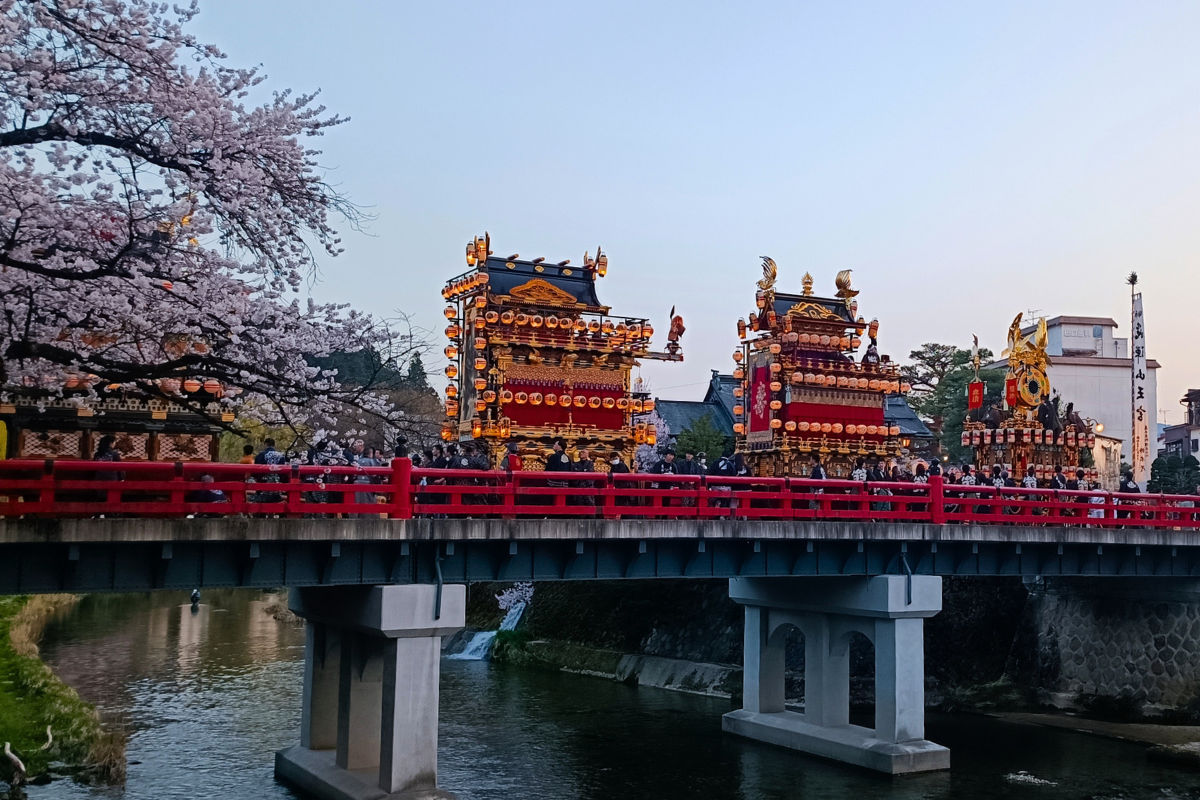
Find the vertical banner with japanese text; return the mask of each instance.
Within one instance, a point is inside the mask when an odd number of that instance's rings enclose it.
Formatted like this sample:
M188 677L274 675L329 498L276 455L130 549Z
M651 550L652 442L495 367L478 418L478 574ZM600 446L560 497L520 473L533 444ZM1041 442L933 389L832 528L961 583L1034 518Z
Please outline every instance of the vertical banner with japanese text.
M1133 295L1132 320L1132 437L1130 458L1134 481L1144 487L1149 477L1150 451L1150 424L1156 410L1148 408L1147 387L1147 361L1142 296L1140 292Z

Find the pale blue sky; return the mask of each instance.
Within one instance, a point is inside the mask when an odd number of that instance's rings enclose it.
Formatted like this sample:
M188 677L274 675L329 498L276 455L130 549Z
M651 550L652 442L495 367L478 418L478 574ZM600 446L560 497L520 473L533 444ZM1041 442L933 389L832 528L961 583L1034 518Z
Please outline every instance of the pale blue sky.
M1150 356L1160 360L1159 403L1177 423L1183 390L1200 384L1195 348L1200 284L1200 2L658 4L646 3L402 3L204 0L193 32L225 49L234 65L262 64L273 88L322 89L322 103L352 119L321 142L330 179L378 216L365 235L346 233L347 254L326 263L317 294L385 315L402 308L441 338L441 282L465 269L465 241L489 229L496 253L574 260L601 243L611 258L599 295L619 313L649 315L662 332L672 303L687 322L684 365L647 365L642 372L663 396L698 397L711 368L731 369L736 319L751 309L761 254L779 262L781 289L797 291L804 271L814 274L818 292L832 293L835 272L853 268L862 314L881 319L881 349L900 359L923 341L968 343L973 332L996 350L1017 311L1112 316L1128 334L1128 271L1138 269L1146 296Z

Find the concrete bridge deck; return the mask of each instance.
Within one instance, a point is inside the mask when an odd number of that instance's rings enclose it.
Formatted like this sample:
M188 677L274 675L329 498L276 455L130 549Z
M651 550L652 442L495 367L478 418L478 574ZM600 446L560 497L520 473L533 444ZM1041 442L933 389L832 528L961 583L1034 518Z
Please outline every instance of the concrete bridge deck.
M524 519L303 519L224 517L208 519L0 519L0 593L135 591L205 587L255 587L521 580L903 575L1200 576L1200 531L1163 529L839 521Z

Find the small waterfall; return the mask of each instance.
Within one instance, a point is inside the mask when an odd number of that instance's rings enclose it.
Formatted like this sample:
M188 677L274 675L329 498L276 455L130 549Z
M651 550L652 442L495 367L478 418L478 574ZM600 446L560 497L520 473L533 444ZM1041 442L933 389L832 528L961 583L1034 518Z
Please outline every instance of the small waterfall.
M487 660L494 639L498 631L481 631L475 633L464 649L459 653L446 656L448 660ZM525 603L518 602L509 609L501 623L499 631L511 631L515 629L526 607Z

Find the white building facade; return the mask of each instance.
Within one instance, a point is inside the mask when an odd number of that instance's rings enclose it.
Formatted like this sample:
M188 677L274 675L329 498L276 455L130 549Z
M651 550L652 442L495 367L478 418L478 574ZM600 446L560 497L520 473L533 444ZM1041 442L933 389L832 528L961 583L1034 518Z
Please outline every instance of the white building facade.
M1061 396L1062 404L1074 403L1074 408L1082 417L1092 419L1104 425L1103 436L1120 440L1124 459L1128 460L1132 437L1133 389L1132 366L1128 338L1116 338L1118 325L1114 319L1101 317L1060 316L1047 320L1049 367L1047 376L1052 390ZM1156 373L1159 363L1148 358L1149 372L1147 376L1147 408L1157 410ZM990 363L989 368L1007 369L1007 361ZM1027 335L1036 329L1032 324L1022 331Z

